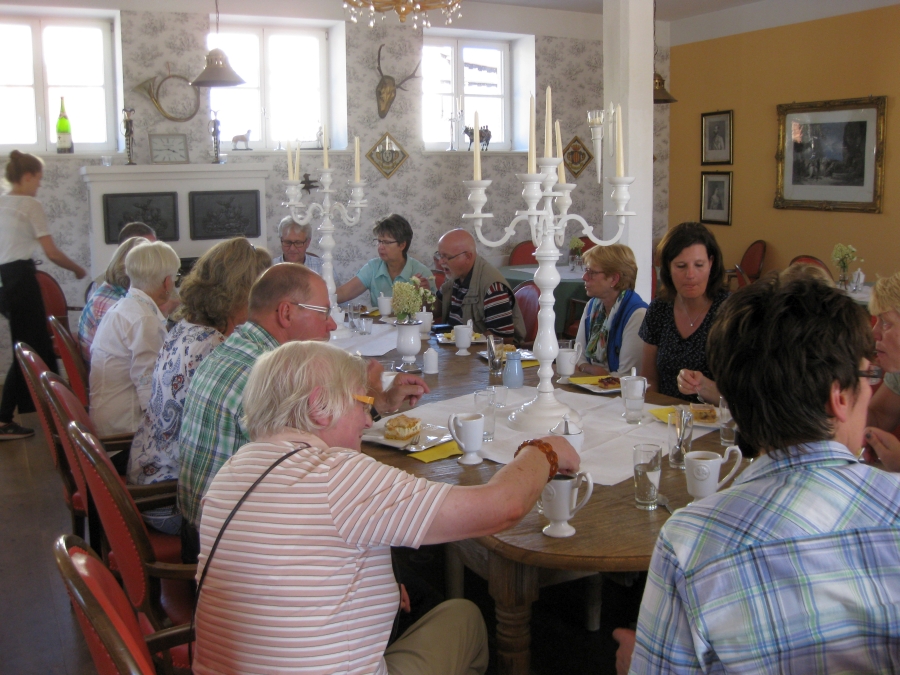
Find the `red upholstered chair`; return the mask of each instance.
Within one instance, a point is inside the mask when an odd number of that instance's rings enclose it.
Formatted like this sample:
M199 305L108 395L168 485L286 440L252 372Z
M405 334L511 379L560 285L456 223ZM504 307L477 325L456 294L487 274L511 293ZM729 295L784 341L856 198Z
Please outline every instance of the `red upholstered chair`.
M55 559L99 675L157 675L157 664L163 673L173 673L171 648L184 645L194 639L190 624L147 634L142 630L130 602L115 578L89 546L78 536L63 535L56 542L54 548ZM154 663L153 653L158 655Z
M564 338L575 339L579 330L581 319L586 307L588 301L571 297L569 300L563 335Z
M63 362L70 386L84 406L88 409L89 403L89 384L87 368L85 364L80 350L69 330L57 316L50 316L48 319L58 355Z
M766 242L763 240L755 240L747 249L743 255L740 263L733 268L726 270L726 283L730 286L731 280L736 279L740 287L757 281L760 277L766 252ZM743 273L744 279L738 271L739 270Z
M68 427L68 436L77 449L91 494L116 562L127 595L138 616L143 632L147 633L190 622L194 606L193 581L197 566L180 564L180 537L176 535L157 535L172 540L172 546L161 555L151 541L151 535L140 515L137 504L122 484L99 441L79 423L71 422ZM183 659L173 654L177 665L188 666L186 651Z
M14 349L17 360L38 413L39 418L54 464L58 471L62 480L64 498L72 518L73 531L81 537L85 536L85 519L88 513L87 494L83 483L79 486L64 452L61 440L56 429L49 406L49 402L44 394L40 384L40 378L43 373L50 371L43 359L26 344L19 341ZM80 467L75 466L76 470L80 471Z
M444 271L440 269L433 269L432 272L434 276L436 289L437 287L438 291L446 281L446 275Z
M582 250L582 254L597 245L591 239L586 236L579 237L584 244L584 246Z
M81 311L84 307L72 307L68 306L65 296L59 283L48 273L41 271L36 271L35 275L37 279L47 317L56 316L68 331L69 327L68 311ZM60 351L58 346L54 343L58 356Z
M514 295L518 306L522 314L526 329L526 336L521 346L532 346L537 334L538 328L538 319L540 291L534 281L525 281L517 286L514 290Z
M536 250L535 246L530 240L516 244L510 255L508 265L523 265L521 264L532 265L537 264L534 254Z
M790 265L799 264L808 264L817 266L828 272L829 276L834 279L833 275L830 269L822 260L810 255L798 255L790 261Z

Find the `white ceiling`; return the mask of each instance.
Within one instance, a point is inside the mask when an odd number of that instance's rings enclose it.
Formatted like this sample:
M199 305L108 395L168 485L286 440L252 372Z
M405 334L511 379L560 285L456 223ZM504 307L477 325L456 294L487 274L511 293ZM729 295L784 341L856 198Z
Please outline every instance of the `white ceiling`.
M754 3L759 0L657 0L657 19L664 21L673 21L700 15L737 6ZM495 4L526 6L538 8L602 14L602 0L465 0L465 2L487 2Z

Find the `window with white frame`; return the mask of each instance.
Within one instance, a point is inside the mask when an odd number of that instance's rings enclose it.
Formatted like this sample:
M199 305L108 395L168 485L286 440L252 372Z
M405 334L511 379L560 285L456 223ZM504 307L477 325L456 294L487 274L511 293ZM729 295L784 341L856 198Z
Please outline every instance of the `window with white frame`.
M226 140L249 132L250 148L273 149L281 143L300 141L304 147L315 147L319 128L327 118L327 96L323 90L327 71L327 35L324 30L237 26L225 24L219 32L208 35L208 48L220 48L225 52L233 69L245 80L245 84L234 87L210 89L210 105L220 121L221 138Z
M54 152L56 148L56 124L60 110L60 99L65 98L66 111L71 124L74 149L78 153L112 150L116 145L115 121L113 116L114 98L112 55L112 25L110 20L86 20L67 18L0 16L0 134L0 151L7 152L12 149L34 152Z
M461 106L464 112L464 124L458 129L460 148L467 148L467 141L462 133L462 126L473 126L475 111L479 113L479 126L488 126L491 133L490 147L497 149L511 149L510 43L462 39L430 37L424 39L422 65L422 133L426 149L446 149L450 143L451 129L450 118Z

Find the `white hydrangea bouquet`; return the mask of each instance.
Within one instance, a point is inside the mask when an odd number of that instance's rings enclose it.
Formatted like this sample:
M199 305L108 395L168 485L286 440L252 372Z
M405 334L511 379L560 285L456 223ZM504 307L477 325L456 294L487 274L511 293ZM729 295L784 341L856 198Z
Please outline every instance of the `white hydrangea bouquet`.
M405 322L415 318L415 314L420 311L423 306L429 306L436 300L435 295L431 292L429 284L416 277L412 277L411 282L395 282L393 286L392 309L399 322Z
M857 260L857 251L854 246L839 243L835 245L832 254L832 260L840 270L842 279L846 279L850 263Z

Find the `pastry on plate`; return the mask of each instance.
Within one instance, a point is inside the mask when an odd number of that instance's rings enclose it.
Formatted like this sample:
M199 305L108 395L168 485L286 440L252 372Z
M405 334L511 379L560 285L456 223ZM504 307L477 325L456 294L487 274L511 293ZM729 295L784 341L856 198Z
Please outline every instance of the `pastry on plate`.
M597 386L601 389L609 390L621 388L620 378L613 376L598 376Z
M410 441L420 434L421 430L421 419L400 414L387 420L385 424L384 432L384 436L386 440Z
M704 423L715 423L717 420L717 412L715 407L710 404L699 404L691 403L690 408L694 421Z

